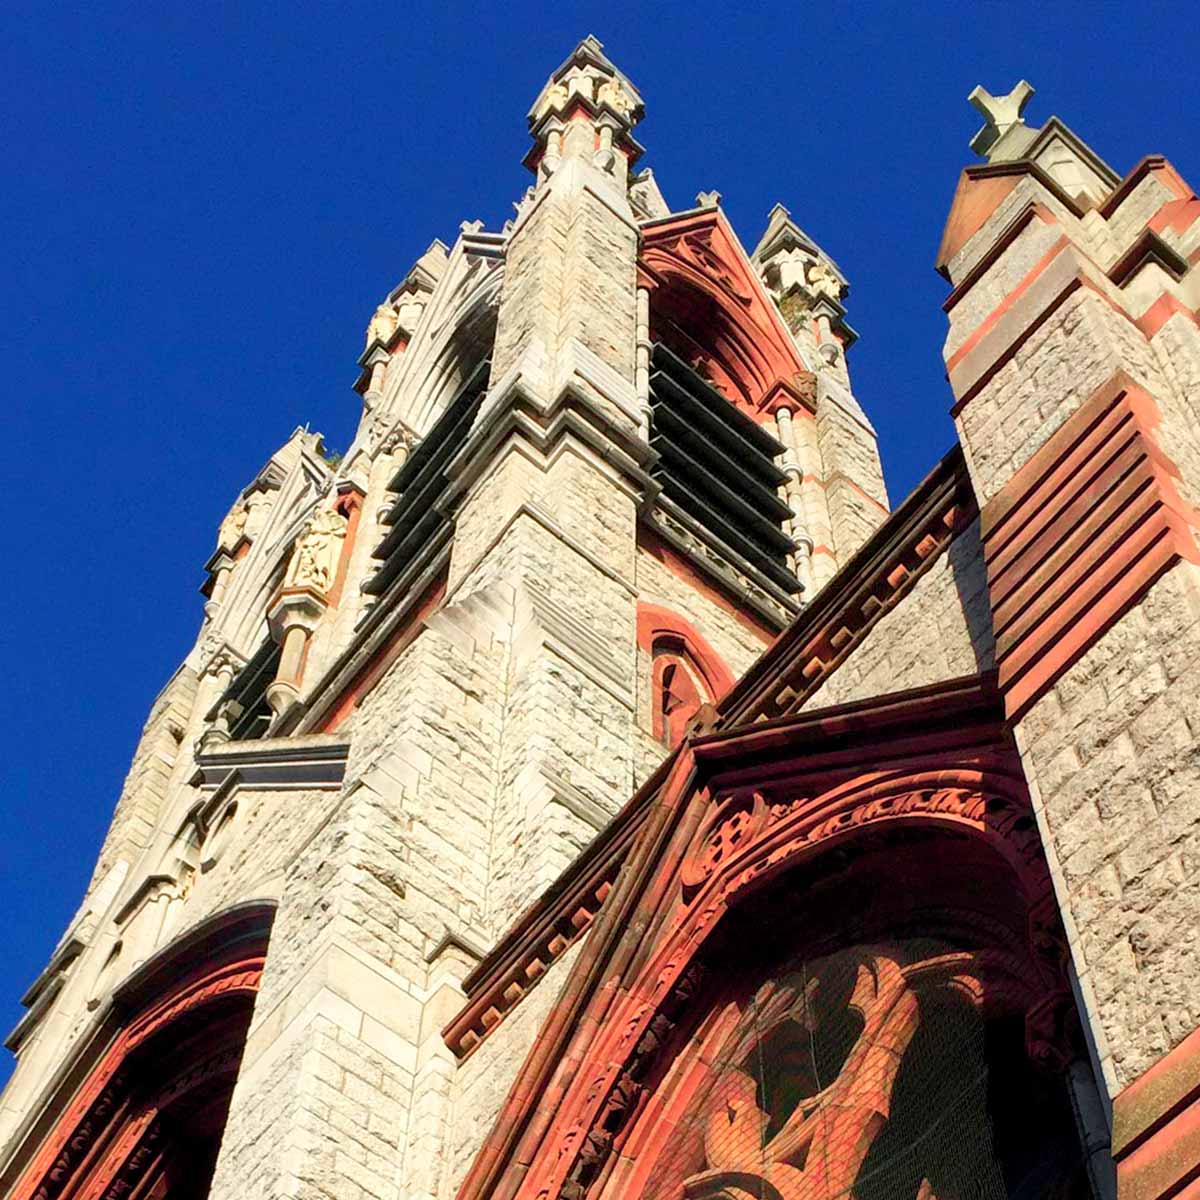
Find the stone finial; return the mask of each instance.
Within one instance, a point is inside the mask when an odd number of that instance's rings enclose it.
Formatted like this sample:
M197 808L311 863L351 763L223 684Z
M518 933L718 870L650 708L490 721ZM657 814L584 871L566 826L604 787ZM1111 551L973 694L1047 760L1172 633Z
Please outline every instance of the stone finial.
M722 197L720 191L702 191L696 194L696 206L700 208L716 207L720 204Z
M539 183L553 174L562 160L569 158L590 158L602 171L627 182L627 168L637 157L641 150L630 134L645 112L642 99L629 79L604 55L601 43L592 36L585 37L546 82L527 117L535 143L524 161L538 174Z
M998 141L1014 127L1023 125L1022 112L1035 90L1028 82L1022 79L1006 95L994 96L981 86L976 86L968 96L968 100L984 118L986 123L970 142L971 149L983 157L992 158L991 151Z

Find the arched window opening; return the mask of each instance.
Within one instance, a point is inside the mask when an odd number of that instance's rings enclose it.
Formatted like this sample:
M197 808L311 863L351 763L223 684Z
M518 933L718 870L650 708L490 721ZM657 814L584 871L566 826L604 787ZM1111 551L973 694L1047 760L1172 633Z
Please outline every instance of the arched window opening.
M958 950L932 938L855 945L825 956L796 955L719 1002L678 1080L701 1081L693 1090L641 1193L652 1200L683 1196L696 1200L821 1200L852 1196L865 1200L950 1200L1058 1197L1085 1200L1088 1195L1082 1156L1063 1080L1034 1066L1025 1054L1021 1016L984 1002L978 984L991 970L986 955Z
M92 1039L90 1045L105 1047L97 1059L68 1073L62 1097L50 1097L45 1120L18 1154L21 1176L9 1195L15 1200L75 1200L103 1196L129 1196L144 1200L201 1200L208 1195L262 970L272 909L264 904L236 908L190 931L117 987L105 1024L109 1033Z
M1084 1151L1060 1059L1045 1057L1029 1018L1044 994L1038 970L1025 957L1022 908L1005 865L973 843L901 829L840 848L752 893L712 934L689 1006L660 1027L670 1037L647 1078L634 1120L620 1131L589 1195L601 1200L637 1195L650 1200L1039 1200L1089 1200ZM824 913L837 913L830 927L817 919ZM899 848L908 865L896 873Z
M702 705L713 698L707 691L702 675L679 638L662 638L655 643L653 667L654 736L673 749L682 739L689 724Z
M650 658L651 726L653 736L671 748L679 744L693 718L704 704L715 702L733 684L733 676L720 657L699 631L683 618L669 609L653 603L638 602L637 644Z

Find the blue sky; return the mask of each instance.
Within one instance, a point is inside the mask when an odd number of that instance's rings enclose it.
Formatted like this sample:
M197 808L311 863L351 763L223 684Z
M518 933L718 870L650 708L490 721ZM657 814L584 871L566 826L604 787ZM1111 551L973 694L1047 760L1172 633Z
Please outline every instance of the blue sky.
M669 203L687 208L698 190L717 189L743 242L753 247L776 200L837 260L850 279L849 318L863 337L849 357L857 394L876 424L893 501L898 501L953 441L940 353L945 286L932 267L944 216L978 119L964 99L976 82L1001 93L1024 75L1039 89L1026 114L1032 123L1056 112L1122 174L1147 152L1164 152L1188 178L1200 179L1198 36L1185 6L1048 4L508 5L172 3L135 5L109 1L85 6L9 3L0 16L0 81L7 183L0 190L0 243L9 262L0 329L15 425L6 457L11 500L3 604L5 734L0 838L0 1025L15 1023L20 993L39 971L80 899L150 701L193 641L202 612L198 588L219 520L240 488L296 425L310 422L337 449L348 445L360 405L350 386L369 313L435 236L452 243L461 220L479 218L497 229L524 188L525 112L545 78L581 36L592 31L645 95L648 116L638 133Z

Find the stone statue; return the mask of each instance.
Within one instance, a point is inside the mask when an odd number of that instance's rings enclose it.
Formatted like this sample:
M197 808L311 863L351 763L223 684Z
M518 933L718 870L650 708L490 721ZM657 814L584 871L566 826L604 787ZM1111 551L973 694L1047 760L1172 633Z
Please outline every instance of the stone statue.
M833 300L839 300L842 292L842 286L836 275L828 264L822 260L816 260L809 266L807 276L807 283L810 290L815 296L823 296Z
M378 307L370 321L367 332L366 343L368 347L377 340L385 345L396 331L397 317L396 311L389 302L385 301Z
M226 516L219 527L217 543L217 549L232 550L244 533L249 512L246 502L239 501Z
M332 509L323 507L315 511L304 531L297 540L284 582L284 587L310 587L321 592L327 592L332 583L347 530L347 519Z

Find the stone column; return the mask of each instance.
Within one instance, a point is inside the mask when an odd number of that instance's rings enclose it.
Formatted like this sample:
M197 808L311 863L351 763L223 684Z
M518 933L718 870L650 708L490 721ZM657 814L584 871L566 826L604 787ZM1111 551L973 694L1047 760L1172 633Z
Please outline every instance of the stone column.
M281 656L275 680L267 688L266 699L277 717L286 711L299 697L306 649L311 637L327 608L324 597L308 589L290 589L280 593L269 608L268 615L272 635L281 647Z
M381 346L376 345L367 356L365 365L370 369L370 376L367 387L363 395L364 405L368 410L373 409L381 398L383 393L387 367L391 357Z
M797 451L792 410L788 404L780 402L774 412L777 438L785 449L782 466L788 477L783 486L786 500L793 513L788 532L795 544L793 567L796 575L805 588L805 599L810 601L815 591L812 565L813 541L806 523L802 493L803 469Z
M197 714L202 717L227 691L240 664L226 648L215 653L204 669L196 705ZM199 739L199 750L204 751L228 742L231 736L231 728L243 711L241 705L234 701L226 701L221 706L214 718Z
M227 553L221 552L212 568L213 583L210 596L204 607L205 615L211 619L215 616L223 603L235 562Z
M649 440L651 429L651 413L649 372L651 348L649 319L650 299L650 290L640 286L637 291L636 310L636 365L635 390L641 416L640 427L643 438Z

